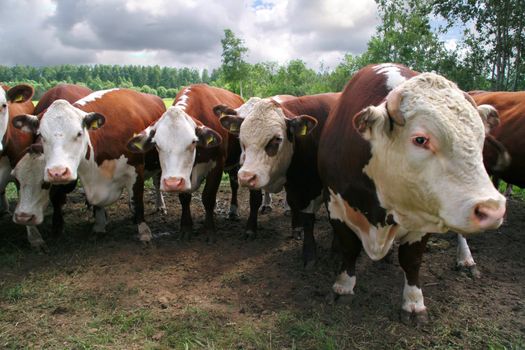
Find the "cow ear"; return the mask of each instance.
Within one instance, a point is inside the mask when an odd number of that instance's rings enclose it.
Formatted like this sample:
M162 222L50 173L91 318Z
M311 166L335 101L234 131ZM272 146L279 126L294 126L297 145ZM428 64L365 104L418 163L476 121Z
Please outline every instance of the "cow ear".
M388 114L385 107L380 107L370 106L357 113L353 118L353 123L354 127L365 139L369 140L372 135L372 127L380 122L383 122L388 119Z
M39 120L36 116L32 115L24 114L26 115L19 115L14 117L12 121L12 126L18 129L19 129L24 132L29 133L36 134L39 127Z
M32 86L25 84L20 84L9 89L6 94L7 96L7 100L12 103L22 103L27 101L31 99L34 93L34 90Z
M242 122L243 124L244 119L237 116L229 115L227 115L220 118L220 122L223 128L227 130L228 132L232 134L237 135L240 133L240 129Z
M210 148L219 146L222 142L222 137L215 131L207 127L202 127L200 126L196 128L196 134L198 138L197 146L206 148Z
M134 153L145 153L151 150L155 145L153 138L155 134L155 129L147 129L139 134L135 135L128 141L127 146L128 150Z
M216 105L213 109L214 114L219 118L220 118L227 115L237 115L237 113L235 110L224 104L219 104L221 105Z
M500 119L499 115L497 111L494 107L490 105L485 104L483 105L479 105L477 108L480 115L483 121L485 128L485 134L488 134L492 130L499 125L500 121Z
M105 122L105 117L101 114L94 112L85 115L83 119L82 124L83 127L88 129L89 130L95 130L103 126Z
M316 119L310 116L306 115L301 115L291 119L286 119L287 128L292 135L299 136L305 136L311 133L313 129L317 126L318 123Z

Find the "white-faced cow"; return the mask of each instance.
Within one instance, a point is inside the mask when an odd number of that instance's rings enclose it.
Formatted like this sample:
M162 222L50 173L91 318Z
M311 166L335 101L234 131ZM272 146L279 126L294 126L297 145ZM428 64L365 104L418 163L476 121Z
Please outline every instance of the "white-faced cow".
M493 186L483 165L482 152L485 135L484 119L494 117L493 108L476 108L475 103L453 83L436 74L430 73L419 74L401 65L392 64L366 66L356 74L346 86L341 97L328 118L320 140L318 158L320 175L325 187L325 198L331 223L342 244L343 260L341 271L333 286L333 291L338 295L353 294L356 282L355 267L357 257L362 248L373 261L383 258L391 248L394 240L400 240L399 261L405 275L401 316L404 322L427 322L427 314L419 279L419 268L429 232L442 233L451 230L467 234L498 227L503 222L506 200Z
M28 160L38 156L31 156L27 153L35 154L41 148L41 144L34 144L34 136L21 131L9 125L5 139L6 143L6 155L13 170L12 175L15 179L18 172L19 200L13 218L14 222L25 225L27 229L28 241L35 250L48 250L38 230L35 225L42 223L44 210L49 198L53 206L53 232L56 236L61 233L63 229L62 207L66 200L66 195L76 187L76 181L66 185L55 185L43 184L43 169L39 169L39 164L33 164ZM70 102L74 102L82 97L89 95L92 91L86 87L70 84L60 84L45 92L34 109L16 110L11 113L10 119L13 120L15 116L23 114L34 114L40 117L53 101L60 99L64 99ZM30 179L34 176L39 177L36 186L45 188L43 194L33 190L31 183L27 183L26 179ZM37 203L42 203L42 208L36 215L28 213L35 213L33 205ZM48 197L47 189L51 186L51 193ZM24 194L29 189L30 195Z
M269 192L278 192L285 188L288 202L292 211L292 227L295 234L304 232L303 259L305 266L310 266L315 262L316 250L313 232L315 213L322 202L321 194L322 190L321 182L318 174L316 158L318 141L325 121L331 108L335 103L340 94L332 93L293 98L280 103L273 99L251 99L244 105L236 110L231 110L231 114L223 116L220 120L224 128L231 133L238 134L243 152L241 156L241 167L238 174L240 184L253 190L265 190Z
M145 164L144 155L130 152L127 148L127 140L159 118L165 110L162 100L155 96L126 89L113 89L94 92L72 104L64 100L57 100L46 110L41 119L28 115L16 117L13 122L15 126L29 132L38 133L42 142L44 166L43 181L53 184L66 184L80 177L88 202L95 206L96 223L92 230L96 233L105 233L106 215L104 207L117 201L125 188L132 198L135 221L138 225L139 239L143 242L148 242L152 239L150 230L144 219L143 195Z
M215 232L214 211L217 193L228 154L229 139L226 131L222 129L218 120L213 113L212 107L218 104L227 104L237 107L243 103L242 99L237 95L226 90L209 86L204 84L196 84L182 89L177 95L173 104L159 120L131 139L128 144L129 149L135 152L142 152L156 148L159 154L160 165L162 170L160 187L162 191L177 192L182 206L181 222L180 226L183 238L190 238L193 225L190 209L191 193L199 188L204 179L206 180L202 195L202 199L206 214L205 227L209 241L216 241Z

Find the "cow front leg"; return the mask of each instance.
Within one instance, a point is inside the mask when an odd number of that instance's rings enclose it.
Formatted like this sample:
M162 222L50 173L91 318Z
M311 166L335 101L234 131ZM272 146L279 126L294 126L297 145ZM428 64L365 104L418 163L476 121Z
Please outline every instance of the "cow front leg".
M73 191L76 187L77 181L70 182L72 183L61 185L55 185L51 186L50 191L50 201L52 205L53 209L52 224L52 228L53 236L56 238L60 237L63 233L64 229L63 208L67 201L67 194Z
M272 198L271 193L270 193L266 191L264 193L262 204L260 211L261 214L266 214L271 212L272 210Z
M258 212L260 207L263 200L262 190L250 190L249 198L250 206L250 212L248 220L246 226L244 237L248 239L253 239L256 237L258 226Z
M314 233L315 214L307 213L301 213L304 231L303 249L302 253L303 261L303 265L305 269L311 269L315 264L317 256L316 251L316 245Z
M216 198L222 176L223 168L219 163L216 167L209 172L206 178L206 182L202 194L202 200L205 211L205 229L207 236L207 241L210 243L215 243L217 239L216 236L216 229L215 224L214 211L216 203Z
M148 225L146 224L144 216L144 203L143 199L144 195L144 165L140 165L136 167L136 174L137 174L135 182L133 185L133 193L134 215L134 220L137 225L138 231L138 237L141 242L145 244L149 244L152 239L152 233Z
M5 190L1 192L0 193L0 215L5 215L3 214L10 215L9 208L9 206L6 193Z
M26 226L27 237L28 241L30 244L31 248L38 252L39 253L49 253L49 250L38 229L36 226Z
M398 252L399 262L405 274L405 282L403 292L403 299L401 311L401 321L409 326L414 322L418 326L428 323L428 315L427 310L424 304L424 300L419 278L419 272L422 260L422 256L429 236L429 234L421 236L420 240L415 241L412 239L401 242ZM406 236L415 237L410 234Z
M179 193L179 202L180 200L182 211L181 209L180 234L179 239L184 240L190 240L191 238L193 227L193 222L191 214L191 210L190 206L192 197L191 193Z
M104 207L97 206L93 206L93 212L95 220L95 222L92 229L93 233L97 236L104 236L106 232L107 219L107 215L106 211Z
M152 179L155 190L155 200L156 208L157 212L159 212L164 215L167 215L167 209L163 196L161 189L160 191L161 172L159 172L154 175Z
M336 300L343 296L354 295L354 288L356 284L356 262L362 248L362 243L356 234L342 222L338 220L330 220L335 235L339 237L341 245L342 257L343 259L340 270L335 282L332 287L333 292Z
M229 211L228 215L228 219L236 221L239 219L238 204L238 190L239 186L237 174L240 167L236 166L229 170L228 171L229 179L231 191L231 198Z
M473 278L481 278L481 273L477 267L472 255L466 239L462 235L458 234L457 235L458 244L457 249L457 255L456 268L459 270L465 270L469 272Z
M303 217L300 211L296 209L291 209L292 233L292 238L299 240L303 239L304 231Z

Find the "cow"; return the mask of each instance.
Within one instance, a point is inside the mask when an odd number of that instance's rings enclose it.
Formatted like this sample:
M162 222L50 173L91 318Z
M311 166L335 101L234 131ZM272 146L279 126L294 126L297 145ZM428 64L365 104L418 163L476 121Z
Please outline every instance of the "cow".
M105 233L107 216L104 207L117 201L125 188L130 195L134 213L134 219L138 229L139 240L148 244L152 238L151 231L144 219L143 195L145 171L145 156L129 152L126 146L129 139L160 117L166 109L162 100L156 96L141 93L127 89L111 89L94 92L72 104L64 100L55 100L44 113L41 119L30 115L17 116L13 121L14 126L28 132L40 135L42 141L43 161L43 182L54 184L66 184L80 177L88 203L94 205L96 224L92 227L95 234ZM152 155L146 153L146 158Z
M500 179L505 181L508 185L506 193L515 185L523 189L525 185L525 92L504 92L470 91L469 93L477 104L487 104L496 108L500 117L500 124L492 126L483 150L484 163L488 173L493 176L493 182L497 188ZM465 237L458 235L457 259L456 264L459 269L466 268L474 277L479 278L481 274L473 258ZM500 143L508 154L504 166L501 165L501 150Z
M280 102L273 99L252 98L244 105L236 110L230 109L230 113L220 118L222 126L231 133L238 134L242 146L241 165L238 175L240 184L252 190L263 190L274 193L286 189L287 200L292 212L292 230L297 237L304 233L303 254L304 266L308 268L314 264L316 256L316 249L313 231L316 211L322 203L321 198L322 186L317 170L316 154L321 131L330 110L337 100L339 92L299 97Z
M48 251L44 241L35 225L36 222L40 223L43 220L43 207L41 214L42 220L35 220L36 216L26 213L31 212L31 205L43 200L47 204L48 197L50 197L53 208L53 232L56 236L61 233L63 229L63 221L61 207L65 203L66 195L76 187L76 180L69 184L52 186L51 197L47 193L38 195L32 190L30 196L19 193L19 201L13 217L13 222L26 225L28 240L32 248L38 251ZM42 146L36 145L32 136L13 127L9 127L6 136L6 154L13 172L11 177L15 178L16 169L18 164L19 182L19 192L23 192L32 186L24 181L24 177L38 176L42 178L43 174L37 174L30 164L26 164L28 159L33 158L30 156L25 157L26 150L32 153ZM74 102L82 97L89 95L92 91L89 89L81 86L70 84L59 84L46 92L41 98L38 103L34 108L34 111L30 108L23 110L16 110L9 115L11 122L16 115L26 114L34 114L40 117L54 100L62 98L70 102ZM38 186L41 186L41 181L37 181Z
M33 113L34 106L31 100L35 90L29 85L25 84L21 84L11 88L3 84L0 90L0 179L0 213L9 211L7 199L5 191L7 185L11 180L10 171L11 173L11 163L9 160L9 155L13 150L9 151L10 138L8 125L11 117L23 113Z
M160 187L162 191L178 193L182 209L180 227L182 239L190 239L193 226L190 208L191 194L199 188L204 179L207 179L202 194L202 200L205 210L205 228L208 242L216 242L216 235L214 213L217 193L229 152L228 148L232 143L226 131L222 129L211 108L218 104L228 104L236 107L244 103L241 97L226 90L209 86L205 84L195 84L184 88L178 93L172 106L164 113L160 119L129 140L128 147L131 151L141 153L157 148L162 173ZM234 156L230 161L235 162Z
M453 230L464 235L499 227L503 221L506 200L493 186L483 165L482 150L485 134L485 125L495 122L498 114L489 106L476 106L474 101L453 83L434 73L418 73L400 64L367 65L355 74L345 87L337 104L331 111L320 139L318 158L319 171L324 187L324 198L334 232L340 240L343 257L340 273L332 287L335 297L354 294L356 260L362 248L372 260L379 260L389 252L395 239L399 241L399 262L405 274L401 315L401 322L421 324L429 322L419 279L419 271L423 252L430 232L441 233Z

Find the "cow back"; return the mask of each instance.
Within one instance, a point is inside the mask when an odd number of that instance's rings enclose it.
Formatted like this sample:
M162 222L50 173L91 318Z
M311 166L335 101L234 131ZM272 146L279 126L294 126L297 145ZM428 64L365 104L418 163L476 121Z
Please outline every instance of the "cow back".
M94 91L86 87L78 85L72 84L59 84L54 87L48 90L43 94L38 103L35 107L34 114L39 115L45 111L54 101L59 99L63 99L71 103L73 103L82 98L89 95Z

